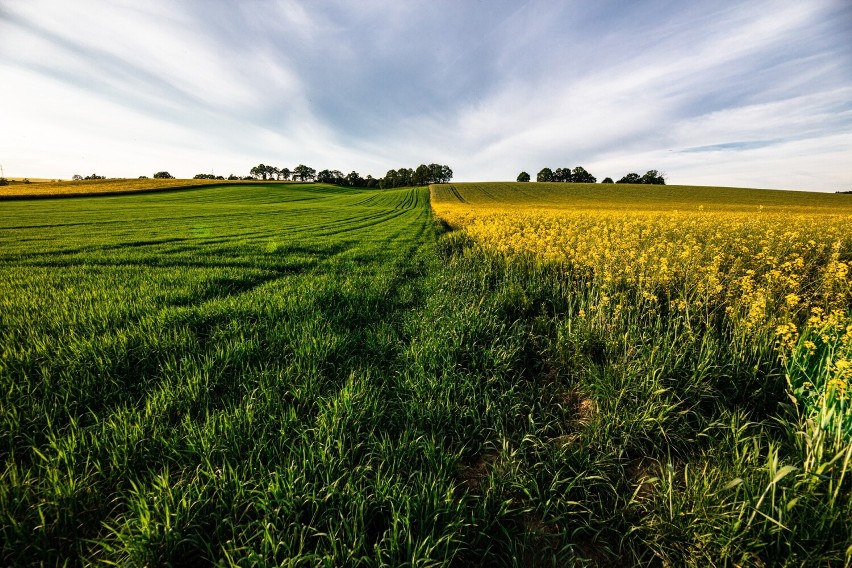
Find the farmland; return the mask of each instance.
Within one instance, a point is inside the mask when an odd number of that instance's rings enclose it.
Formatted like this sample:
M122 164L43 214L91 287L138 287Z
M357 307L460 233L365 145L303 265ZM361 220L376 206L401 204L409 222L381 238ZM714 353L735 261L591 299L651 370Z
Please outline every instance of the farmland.
M22 183L14 181L8 185L0 186L0 200L84 196L96 194L125 194L188 188L210 185L222 185L238 183L227 181L203 179L155 179L142 178L138 179L105 179L70 181L35 180L31 183Z
M257 182L161 193L0 202L0 558L3 564L238 565L538 565L667 563L680 565L849 562L852 543L848 379L852 198L840 196L729 189L551 184L441 184L427 188L382 191Z
M534 311L536 303L528 291L546 289L547 302L567 305L543 325L554 373L567 372L574 399L584 401L594 416L580 432L569 435L570 444L622 457L625 477L635 490L622 494L640 520L627 530L641 535L660 558L675 564L727 561L752 564L766 561L849 562L852 557L852 463L852 284L852 201L845 196L721 188L606 186L563 184L480 183L433 186L433 207L442 221L455 230L456 246L505 262L505 276L527 282L517 290L518 304Z

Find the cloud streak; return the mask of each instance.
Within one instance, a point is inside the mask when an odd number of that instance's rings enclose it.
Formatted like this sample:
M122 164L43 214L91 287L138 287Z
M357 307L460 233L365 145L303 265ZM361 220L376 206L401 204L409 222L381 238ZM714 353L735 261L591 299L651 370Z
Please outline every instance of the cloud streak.
M512 179L522 170L583 165L600 178L653 168L667 171L673 183L705 183L822 190L846 189L851 186L852 86L852 9L842 1L671 4L667 2L627 3L492 2L487 6L446 1L221 3L152 1L144 4L18 0L0 7L0 75L5 91L0 116L0 162L10 174L61 178L91 170L114 176L148 175L163 168L183 177L207 171L244 173L259 161L291 166L301 162L380 176L389 168L435 161L452 165L458 179Z

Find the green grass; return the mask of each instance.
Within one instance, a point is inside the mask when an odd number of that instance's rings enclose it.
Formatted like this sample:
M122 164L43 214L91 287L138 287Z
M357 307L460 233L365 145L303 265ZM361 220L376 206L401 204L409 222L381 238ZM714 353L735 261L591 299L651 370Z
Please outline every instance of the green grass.
M809 479L786 467L808 441L791 429L779 362L766 359L762 345L731 344L726 329L629 310L616 319L592 321L578 314L597 300L594 285L552 264L486 254L456 232L437 236L424 188L378 192L316 185L250 184L150 194L0 203L0 563L8 565L451 565L561 566L576 564L760 565L779 564L844 565L852 539L851 478L839 478L841 459ZM454 186L474 201L465 183Z
M660 186L616 184L485 182L447 184L433 186L433 197L440 201L459 201L481 206L515 204L549 207L566 207L608 209L694 210L698 208L747 211L762 208L770 210L807 209L824 209L828 212L852 211L852 195L723 187L666 185Z

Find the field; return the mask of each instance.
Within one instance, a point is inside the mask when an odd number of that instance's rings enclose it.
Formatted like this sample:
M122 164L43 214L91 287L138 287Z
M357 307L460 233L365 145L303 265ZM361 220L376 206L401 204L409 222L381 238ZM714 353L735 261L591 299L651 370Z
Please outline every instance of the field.
M0 200L59 197L82 196L97 194L125 194L195 187L209 185L220 185L246 183L242 182L202 179L151 179L110 179L71 181L29 180L33 183L22 183L12 180L9 185L0 186Z
M459 184L381 191L294 184L252 183L129 195L0 202L0 564L9 565L497 565L842 565L852 560L852 472L848 392L851 328L848 267L852 254L852 196L726 189L549 184Z
M643 518L627 530L647 533L661 558L672 563L773 562L852 562L852 465L852 283L852 201L849 196L720 188L481 183L432 186L432 205L440 219L456 231L457 245L506 261L507 269L555 292L570 308L549 321L547 335L557 368L574 374L575 395L599 414L573 443L588 444L602 434L590 431L618 429L595 441L608 452L625 457L625 477L634 477L632 498ZM518 291L522 306L528 301L529 283ZM539 276L549 268L558 276Z

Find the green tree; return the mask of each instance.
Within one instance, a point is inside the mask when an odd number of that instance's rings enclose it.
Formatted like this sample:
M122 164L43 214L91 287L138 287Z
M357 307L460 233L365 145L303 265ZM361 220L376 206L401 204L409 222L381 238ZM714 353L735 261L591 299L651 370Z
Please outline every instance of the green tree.
M660 173L656 170L648 170L646 174L641 177L640 183L646 184L661 185L665 185L665 174Z
M603 179L601 183L606 184L610 184L614 183L611 177L607 177Z
M260 179L262 177L265 181L266 177L265 166L264 164L260 164L257 166L255 166L250 169L250 175L256 179Z
M518 175L517 180L519 182L529 182L531 178L530 174L525 171L523 171Z
M293 175L294 179L298 177L300 181L304 182L313 180L316 174L316 170L303 164L299 164L299 165L295 167L293 171Z
M571 172L571 168L557 168L553 173L553 177L552 181L557 182L570 182L574 181Z
M412 183L415 185L425 185L435 181L432 176L431 169L426 164L421 164L416 168L412 177Z
M637 184L641 183L641 176L632 172L627 174L615 183L622 184Z
M174 175L173 177L169 172L165 171L154 173L153 178L158 179L174 179Z
M393 169L388 170L384 177L380 180L379 187L382 189L388 189L392 188L397 187L397 171Z
M351 187L362 187L364 181L362 177L356 171L352 171L344 178L347 185Z
M578 166L579 167L575 167L572 173L572 181L578 183L596 183L596 178L582 167Z
M549 168L545 166L537 175L537 182L549 182L553 181L553 171Z

